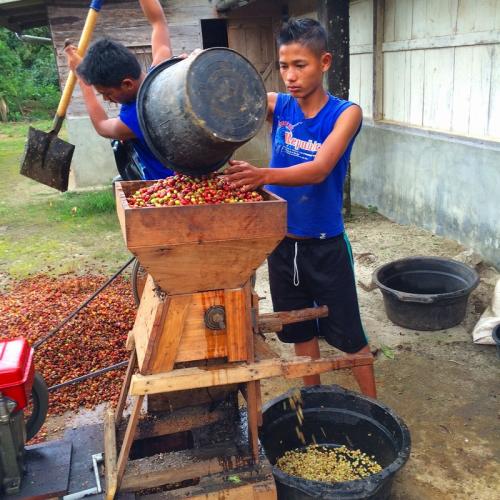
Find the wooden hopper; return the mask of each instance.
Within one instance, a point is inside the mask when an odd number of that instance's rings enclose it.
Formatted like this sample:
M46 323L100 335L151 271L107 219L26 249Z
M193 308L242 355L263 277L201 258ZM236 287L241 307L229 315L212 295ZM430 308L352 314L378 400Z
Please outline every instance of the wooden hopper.
M165 293L171 295L242 287L284 236L286 232L286 201L268 192L262 192L266 201L260 202L212 205L139 208L129 208L126 198L142 187L151 185L154 181L133 181L116 183L117 211L126 245Z
M158 373L171 370L175 363L225 357L229 361L247 360L250 353L249 343L252 337L250 277L284 236L286 231L286 202L270 193L263 191L265 201L259 202L213 205L130 208L126 198L142 187L152 185L151 180L116 183L117 210L126 245L149 274L132 333L141 373ZM213 326L207 318L217 308L222 313L220 326Z

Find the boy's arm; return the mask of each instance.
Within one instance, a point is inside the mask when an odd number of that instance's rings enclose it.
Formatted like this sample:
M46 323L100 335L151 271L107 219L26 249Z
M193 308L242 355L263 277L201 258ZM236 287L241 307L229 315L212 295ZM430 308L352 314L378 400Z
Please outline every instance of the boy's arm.
M98 134L103 137L112 139L125 140L135 138L135 134L118 118L109 118L101 103L99 102L92 86L87 85L87 84L79 78L78 79L89 116L94 127Z
M152 50L152 66L155 66L161 62L172 57L171 43L167 21L164 14L162 6L158 0L139 0L143 12L152 27L152 36L151 40Z
M271 123L273 122L273 117L276 103L278 94L274 92L268 92L267 95L267 113L266 120Z
M259 168L242 161L230 161L230 167L225 170L224 174L227 175L227 180L236 187L242 187L249 190L265 184L273 184L287 186L297 186L321 183L333 169L345 151L360 126L362 118L360 106L354 105L346 109L338 119L333 129L312 161L284 168Z
M104 137L113 139L124 140L134 138L135 134L118 118L109 118L101 103L98 99L92 86L85 83L78 75L76 68L81 61L81 57L77 53L77 49L74 45L69 45L63 50L66 54L69 68L76 74L83 96L89 116L94 127L98 134Z

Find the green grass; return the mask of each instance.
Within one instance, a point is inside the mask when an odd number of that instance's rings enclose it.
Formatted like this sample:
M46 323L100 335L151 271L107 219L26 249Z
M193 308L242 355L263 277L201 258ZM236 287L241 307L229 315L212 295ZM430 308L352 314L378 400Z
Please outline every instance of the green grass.
M115 204L111 186L98 190L80 192L60 193L24 177L19 174L20 163L29 124L25 123L0 124L0 209L0 274L3 281L22 278L39 273L58 274L68 272L97 272L109 273L119 267L129 256L122 239L115 211ZM51 121L42 121L34 124L35 128L50 131Z

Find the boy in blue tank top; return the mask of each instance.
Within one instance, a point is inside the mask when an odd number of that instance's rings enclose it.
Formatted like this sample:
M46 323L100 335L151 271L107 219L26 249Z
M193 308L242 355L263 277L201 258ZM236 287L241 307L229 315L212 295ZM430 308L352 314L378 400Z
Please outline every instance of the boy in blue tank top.
M225 172L229 181L235 186L250 190L265 185L271 191L287 200L288 235L268 258L270 284L274 310L283 311L323 305L328 305L329 316L318 321L310 321L285 326L279 337L281 341L295 344L295 354L316 358L320 357L318 336L324 336L328 343L347 353L371 353L361 322L355 285L351 247L344 230L342 213L344 181L354 140L361 127L362 113L359 106L331 95L323 89L323 76L330 68L332 56L327 50L327 38L324 30L318 22L311 19L291 19L282 28L278 39L280 71L289 94L268 93L268 119L272 124L272 156L270 168L259 168L242 161L231 161ZM361 366L353 369L353 373L363 393L376 398L376 391L373 366ZM303 377L306 385L320 384L320 375Z
M69 45L65 50L70 68L77 76L91 121L98 134L104 137L123 141L130 140L143 169L144 179L151 180L162 179L174 173L164 166L152 153L145 140L138 120L136 100L139 88L145 76L135 55L123 45L110 39L103 38L92 44L83 60L77 53L75 46ZM152 28L152 67L172 56L168 25L161 6L158 0L140 0L141 7ZM119 118L110 118L97 98L94 89L107 101L121 104Z

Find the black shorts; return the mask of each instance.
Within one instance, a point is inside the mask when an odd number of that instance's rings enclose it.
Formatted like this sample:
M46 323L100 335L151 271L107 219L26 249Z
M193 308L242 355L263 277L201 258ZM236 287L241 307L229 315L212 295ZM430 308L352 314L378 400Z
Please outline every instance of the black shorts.
M268 258L270 285L274 311L286 311L324 305L329 307L329 316L318 320L306 321L285 326L278 336L282 342L293 343L305 342L317 336L323 336L329 344L347 353L355 353L368 344L367 338L362 327L355 284L351 246L346 235L342 234L336 237L325 239L308 239L300 240L285 238Z

